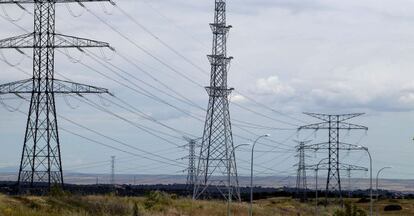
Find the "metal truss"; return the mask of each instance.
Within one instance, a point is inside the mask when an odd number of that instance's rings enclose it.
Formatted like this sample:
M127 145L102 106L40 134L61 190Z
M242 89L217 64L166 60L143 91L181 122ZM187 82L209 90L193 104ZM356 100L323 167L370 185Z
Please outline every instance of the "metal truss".
M229 95L233 89L228 87L227 80L228 67L232 58L227 56L227 38L230 26L226 24L226 0L215 0L215 12L214 23L210 24L211 29L213 33L213 43L212 54L207 56L211 64L211 75L210 86L206 87L207 92L209 96L209 101L198 163L193 196L194 199L205 198L209 197L211 193L221 193L225 199L230 199L234 198L240 200L239 184L235 156L229 108Z
M109 47L108 43L92 40L59 34L55 33L55 3L64 3L101 2L108 0L4 0L0 0L0 4L24 4L29 3L34 4L34 31L31 33L0 40L0 49L20 49L29 48L33 49L33 78L1 85L0 86L0 94L31 94L30 107L28 115L20 166L19 170L18 183L20 189L30 189L37 186L46 186L49 188L54 185L62 187L64 186L60 144L55 101L55 94L69 94L108 93L107 89L66 81L54 79L54 66L55 48L70 48Z
M35 43L34 38L35 40L35 36L35 33L26 34L15 37L7 38L0 41L0 49L10 48L9 49L13 48L17 49L30 48L84 48L101 47L105 47L109 48L110 47L108 43L102 42L81 38L70 36L59 34L53 34L54 40L55 40L53 44L43 44Z
M318 119L322 120L323 122L302 126L297 130L328 130L329 139L328 142L311 145L305 147L306 149L310 149L317 150L323 149L328 151L328 161L327 166L328 173L326 185L326 199L329 192L336 194L342 203L342 196L341 177L340 172L341 168L340 157L340 150L362 150L363 148L359 146L344 143L340 142L340 130L368 130L368 128L364 126L344 122L350 119L363 115L363 113L346 114L336 115L323 114L309 113L305 113L305 114Z
M340 169L338 170L346 171L350 170L363 171L368 171L368 169L364 167L353 165L348 164L340 163L338 167ZM318 167L318 165L310 165L306 166L306 170L329 170L329 163L320 163Z
M306 144L310 142L311 141L295 141L299 144L296 148L298 153L299 154L295 156L299 158L299 161L297 165L297 169L296 190L296 194L298 198L299 198L301 202L305 202L307 199L307 185L306 168L306 164L305 160L306 156L305 149Z
M54 78L51 82L55 94L105 94L103 93L109 94L109 91L106 89L77 83L66 81L55 79ZM6 84L0 85L0 95L3 94L35 94L33 93L39 94L43 92L37 89L33 89L33 79L28 79L26 80L18 81Z
M202 138L192 139L194 138L184 137L184 139L189 143L186 145L182 147L188 147L189 153L188 151L188 156L183 158L184 159L188 159L188 168L186 169L187 173L186 187L188 191L192 194L194 189L195 182L197 170L196 163L197 158L196 153L196 148L200 146L197 142Z

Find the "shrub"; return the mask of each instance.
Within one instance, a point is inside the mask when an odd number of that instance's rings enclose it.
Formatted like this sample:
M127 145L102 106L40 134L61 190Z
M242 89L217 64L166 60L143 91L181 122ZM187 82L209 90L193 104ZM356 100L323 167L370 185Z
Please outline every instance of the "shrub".
M364 197L360 199L356 202L359 203L369 203L370 201L370 199Z
M67 195L65 191L58 185L54 185L50 188L49 195L49 196L54 197L62 197Z
M133 214L131 215L136 216L141 216L138 205L138 203L134 203L133 210Z
M402 207L400 205L396 204L390 204L392 205L388 205L384 207L384 211L401 211L402 209Z
M334 216L367 216L367 213L363 210L359 208L355 205L351 205L350 203L345 203L345 209L336 210L334 214Z
M145 207L146 209L157 210L164 210L166 206L170 205L172 203L171 198L169 195L163 192L157 191L153 191L148 194L144 202Z

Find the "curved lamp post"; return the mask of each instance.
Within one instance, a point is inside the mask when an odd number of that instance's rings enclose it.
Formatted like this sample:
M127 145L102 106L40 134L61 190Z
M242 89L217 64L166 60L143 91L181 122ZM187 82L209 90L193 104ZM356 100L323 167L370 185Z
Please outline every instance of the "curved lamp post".
M377 173L376 180L376 201L378 204L379 198L379 188L378 190L379 182L379 176L382 171L386 169L391 169L392 167L387 166L389 167L384 167L380 169ZM376 215L378 215L378 206L377 204L376 211Z
M271 136L268 134L264 134L266 135L259 136L254 142L252 147L251 156L251 168L250 185L250 201L249 212L249 216L252 216L253 214L253 171L254 153L254 149L259 139Z
M231 174L229 173L228 176L228 199L227 212L227 216L230 216L231 214L231 205L232 199L231 178ZM231 155L234 155L235 150L240 147L243 146L247 146L250 144L242 144L235 146L232 150L230 156L229 154L228 167L228 173L231 169L231 164L230 159Z
M373 190L372 173L372 157L370 153L368 148L367 147L359 146L360 148L368 153L370 160L370 216L373 216Z

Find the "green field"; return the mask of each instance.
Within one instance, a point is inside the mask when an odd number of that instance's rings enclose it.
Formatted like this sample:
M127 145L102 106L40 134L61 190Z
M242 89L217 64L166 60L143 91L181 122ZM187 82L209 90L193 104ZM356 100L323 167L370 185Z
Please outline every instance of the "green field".
M103 196L79 196L65 195L40 197L32 196L10 196L0 195L0 215L3 216L139 216L177 216L181 215L206 216L216 216L226 215L226 204L222 201L194 201L165 194L156 192L143 197L119 197L111 195ZM312 201L306 204L300 203L290 198L271 198L273 199L259 200L254 203L254 215L272 216L279 215L287 216L310 215L315 215L315 208ZM414 215L414 201L406 200L384 200L379 203L381 207L380 215L394 215L405 216ZM242 216L247 215L248 209L247 203L232 203L232 215ZM403 211L388 212L386 213L382 211L383 207L389 204L397 204L403 207ZM368 213L369 203L357 203L357 199L347 201L353 203L359 210ZM335 206L331 206L327 208L320 207L320 215L334 215L334 211L338 208Z

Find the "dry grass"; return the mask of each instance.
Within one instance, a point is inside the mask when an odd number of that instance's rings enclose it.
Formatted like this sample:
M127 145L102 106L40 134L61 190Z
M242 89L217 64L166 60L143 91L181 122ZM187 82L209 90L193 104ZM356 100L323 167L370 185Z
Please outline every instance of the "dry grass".
M118 197L109 195L107 196L62 196L54 197L8 196L0 195L0 216L139 216L225 216L227 205L224 201L193 201L190 199L178 199L162 193L154 193L146 197ZM276 216L280 215L287 216L306 216L315 215L313 203L303 204L289 198L273 198L271 199L256 201L254 204L254 211L256 216ZM407 200L387 200L379 202L380 209L388 204L397 203L403 206L403 211L390 213L385 213L380 211L380 215L395 216L414 215L414 202ZM232 215L239 216L247 215L248 207L247 203L232 203ZM320 215L332 215L336 207L330 207L326 208L320 207ZM365 203L356 205L368 211L369 204Z

